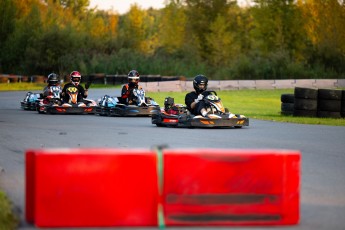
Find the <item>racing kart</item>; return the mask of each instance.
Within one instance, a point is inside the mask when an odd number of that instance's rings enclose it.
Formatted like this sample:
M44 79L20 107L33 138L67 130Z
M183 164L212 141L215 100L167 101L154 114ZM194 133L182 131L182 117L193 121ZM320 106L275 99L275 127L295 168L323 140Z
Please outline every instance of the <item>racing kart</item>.
M20 102L21 104L21 108L25 110L31 110L36 111L36 102L40 97L41 99L41 95L38 93L27 92L27 93L24 99Z
M174 104L174 99L169 97L165 98L164 106L159 113L152 115L151 123L159 127L186 127L190 128L195 127L201 127L210 128L221 127L225 128L228 127L241 128L244 126L249 126L249 118L247 118L243 115L230 113L228 109L224 107L220 99L217 95L215 91L208 91L203 93L205 95L203 99L205 103L208 114L208 116L194 115L188 110L186 106L179 104Z
M53 114L94 114L95 112L96 102L92 100L84 99L80 102L77 101L78 91L76 87L71 87L67 89L67 93L69 97L69 102L63 102L60 95L62 91L56 87L51 87L51 94L45 98L37 100L37 109L38 113Z
M129 104L120 97L113 97L106 95L100 99L96 108L96 114L99 114L101 116L152 116L152 115L160 112L160 106L151 98L145 96L145 91L142 89L133 89L133 94L135 99L133 104Z

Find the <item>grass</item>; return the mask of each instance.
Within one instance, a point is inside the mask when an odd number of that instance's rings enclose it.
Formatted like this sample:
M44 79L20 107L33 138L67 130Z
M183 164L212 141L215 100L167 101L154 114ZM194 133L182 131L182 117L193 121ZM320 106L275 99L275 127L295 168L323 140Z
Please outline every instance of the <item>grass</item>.
M16 229L16 226L17 228L19 222L18 218L14 215L12 209L12 205L8 199L4 192L0 191L0 230L9 230Z

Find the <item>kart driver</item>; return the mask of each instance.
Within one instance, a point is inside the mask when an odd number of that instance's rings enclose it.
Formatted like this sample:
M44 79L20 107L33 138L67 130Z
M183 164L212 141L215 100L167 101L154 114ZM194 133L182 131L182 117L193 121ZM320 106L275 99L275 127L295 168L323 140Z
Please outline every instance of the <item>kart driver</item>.
M49 96L54 96L53 93L53 92L57 92L61 93L62 90L60 84L59 77L58 75L54 73L50 73L48 76L48 81L47 79L48 85L44 87L43 92L43 97L45 98Z
M122 88L121 95L122 103L132 105L130 104L135 104L136 97L133 94L133 89L142 89L142 87L138 85L140 78L139 72L135 70L131 70L128 74L128 84L125 84Z
M200 74L195 77L193 81L193 87L196 90L185 95L185 103L188 109L192 114L197 115L201 115L204 117L208 117L207 111L206 108L205 103L203 100L204 96L208 96L204 94L201 94L207 90L208 80L205 76Z
M85 90L84 88L81 84L80 86L81 78L81 74L77 71L72 71L70 75L70 82L64 85L64 86L62 90L62 97L64 102L67 103L68 103L70 99L68 94L67 91L68 91L72 88L77 88L78 92L77 102L82 102L84 98L87 98L88 94L88 89L91 83L89 82L88 81L85 85Z

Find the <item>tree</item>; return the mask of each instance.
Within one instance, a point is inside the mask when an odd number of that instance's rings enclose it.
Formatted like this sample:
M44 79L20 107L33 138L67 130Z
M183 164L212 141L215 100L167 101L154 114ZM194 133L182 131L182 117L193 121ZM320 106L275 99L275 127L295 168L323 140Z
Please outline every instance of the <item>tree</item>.
M303 23L300 11L296 6L293 0L254 0L257 4L253 9L253 14L255 26L254 33L255 38L260 42L258 46L264 55L278 50L288 52L291 59L296 58L301 56L295 52L303 49L305 39L304 32L301 28L303 28Z
M187 18L183 6L178 2L173 1L162 10L162 16L160 21L159 30L159 40L160 46L164 47L168 53L173 53L178 51L182 49L184 45L186 37L186 24Z
M0 0L0 71L2 71L3 60L4 58L3 56L7 55L5 51L4 50L5 44L7 40L14 31L15 29L15 23L16 7L12 0Z
M215 21L218 16L226 17L226 16L231 5L236 3L236 1L222 0L183 0L182 2L186 5L187 23L187 33L191 34L191 37L195 37L194 44L199 48L202 58L206 60L211 49L208 45L207 38L211 32L209 25Z
M309 61L313 65L320 63L324 64L326 68L340 72L344 72L345 60L345 7L344 2L335 0L324 1L314 0L309 0L303 1L299 0L298 4L303 14L305 22L304 28L307 33L311 46L309 52L310 57Z
M228 65L231 61L231 60L235 58L239 51L239 47L237 42L235 40L235 36L229 29L229 24L227 24L227 20L222 16L218 16L214 22L210 26L210 33L206 40L210 49L209 58L211 64L216 67L220 67Z

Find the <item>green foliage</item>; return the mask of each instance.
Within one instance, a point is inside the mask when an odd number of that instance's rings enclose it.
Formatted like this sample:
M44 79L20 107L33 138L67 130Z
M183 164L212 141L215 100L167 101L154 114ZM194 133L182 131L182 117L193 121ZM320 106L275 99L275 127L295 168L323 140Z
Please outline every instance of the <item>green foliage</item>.
M0 221L1 225L0 226L0 230L13 230L17 227L19 222L18 217L14 215L13 210L12 204L10 202L4 192L0 191Z
M89 0L67 0L51 1L29 0L25 1L15 0L0 0L0 72L5 73L29 75L33 74L46 75L52 71L65 75L74 70L79 70L84 75L99 72L109 74L126 74L129 70L134 68L145 74L177 75L189 77L202 73L213 79L275 79L298 78L345 78L345 8L336 0L325 1L313 0L306 1L252 0L253 6L245 8L239 7L235 0L168 0L164 8L159 10L150 9L144 10L138 5L132 5L130 11L123 15L88 8Z

